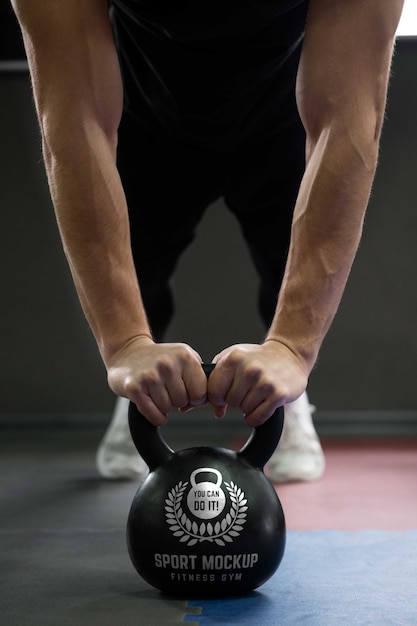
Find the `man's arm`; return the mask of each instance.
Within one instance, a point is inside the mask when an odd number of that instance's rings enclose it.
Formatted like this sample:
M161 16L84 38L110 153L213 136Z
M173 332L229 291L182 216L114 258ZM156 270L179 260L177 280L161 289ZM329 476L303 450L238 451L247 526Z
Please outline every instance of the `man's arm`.
M94 334L107 370L110 385L117 394L131 398L152 422L162 424L172 406L183 407L191 403L200 403L206 398L206 380L201 368L199 355L187 346L180 344L157 345L153 342L142 302L131 252L128 215L125 197L116 166L117 133L123 106L122 80L109 17L107 0L38 0L32 3L25 0L11 0L21 26L31 73L36 107L41 130L45 163L52 197L63 245L82 306Z
M217 365L209 382L209 399L218 406L227 404L240 407L246 415L247 422L253 425L265 421L276 407L297 398L304 389L323 340L339 305L361 236L363 221L375 172L395 33L402 9L403 0L311 0L306 32L297 81L297 103L307 136L306 167L295 209L289 255L275 316L263 346L245 345L228 348L216 357Z

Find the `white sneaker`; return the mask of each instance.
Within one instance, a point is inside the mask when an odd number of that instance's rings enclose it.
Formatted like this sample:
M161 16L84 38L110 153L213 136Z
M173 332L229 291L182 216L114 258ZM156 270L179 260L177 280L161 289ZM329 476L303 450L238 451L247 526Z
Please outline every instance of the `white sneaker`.
M276 450L272 456L266 467L266 473L273 482L280 482L309 481L316 480L322 477L325 467L325 460L322 448L313 424L312 413L316 408L309 404L306 391L297 400L284 406L284 425L282 435Z
M111 422L99 446L96 457L96 464L98 471L103 478L121 480L125 479L132 480L144 479L148 472L148 467L137 451L131 437L128 422L128 413L129 399L119 397L117 401Z

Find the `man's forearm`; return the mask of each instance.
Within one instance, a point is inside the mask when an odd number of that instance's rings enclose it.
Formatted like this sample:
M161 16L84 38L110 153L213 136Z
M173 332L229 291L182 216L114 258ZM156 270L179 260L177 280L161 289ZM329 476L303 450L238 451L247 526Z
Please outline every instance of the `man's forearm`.
M56 2L52 0L39 0L35 3L18 0L12 2L22 29L32 80L34 98L42 136L44 157L52 197L63 244L81 303L95 336L106 366L114 355L140 334L149 333L132 258L126 201L116 166L117 131L123 109L123 85L109 15L107 0L90 0L86 2Z
M150 333L142 303L131 253L130 237L126 202L115 164L114 148L101 130L93 127L83 131L79 129L66 138L62 136L50 144L44 140L44 154L50 187L64 248L83 309L94 334L105 363L111 358L112 354L139 334Z
M363 221L376 167L380 135L384 116L388 80L397 23L401 14L402 0L368 2L336 0L311 0L306 32L297 79L297 101L307 137L306 168L295 209L288 261L274 319L268 337L284 343L299 359L308 375L314 363L323 340L339 305L361 236Z
M320 347L339 305L361 236L363 219L368 201L376 164L377 150L377 141L370 145L366 155L358 154L348 138L330 130L322 133L310 156L300 191L294 214L291 243L285 276L279 297L276 314L268 334L268 339L276 339L282 342L302 360L310 372Z

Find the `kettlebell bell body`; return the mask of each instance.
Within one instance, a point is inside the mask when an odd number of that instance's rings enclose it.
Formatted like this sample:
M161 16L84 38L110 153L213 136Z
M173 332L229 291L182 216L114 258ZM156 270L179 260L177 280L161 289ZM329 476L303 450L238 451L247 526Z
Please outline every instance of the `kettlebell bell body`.
M278 443L283 423L283 409L279 408L266 423L254 430L246 445L238 452L223 448L211 447L194 447L174 452L161 437L159 431L131 404L129 410L129 422L134 443L150 468L149 474L136 493L129 512L127 524L127 542L130 558L138 573L150 584L163 592L187 597L206 596L228 596L245 594L260 586L274 574L282 559L285 548L286 534L284 512L275 490L263 472L263 467Z

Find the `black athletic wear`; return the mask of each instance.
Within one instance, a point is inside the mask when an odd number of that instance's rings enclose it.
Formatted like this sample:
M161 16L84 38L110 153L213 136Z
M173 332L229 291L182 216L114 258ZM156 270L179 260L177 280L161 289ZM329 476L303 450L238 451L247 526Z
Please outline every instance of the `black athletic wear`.
M126 110L148 129L196 145L226 149L271 136L286 124L293 114L294 77L305 25L308 2L295 0L112 0L114 24L124 81Z
M125 111L119 133L118 165L129 206L133 253L147 313L156 338L161 339L173 313L173 302L170 280L180 255L193 238L196 227L206 207L221 196L239 221L260 277L260 311L266 325L271 321L287 257L293 209L304 168L305 137L295 103L295 81L309 2L297 0L218 0L197 2L168 0L112 0L112 18L124 82Z

